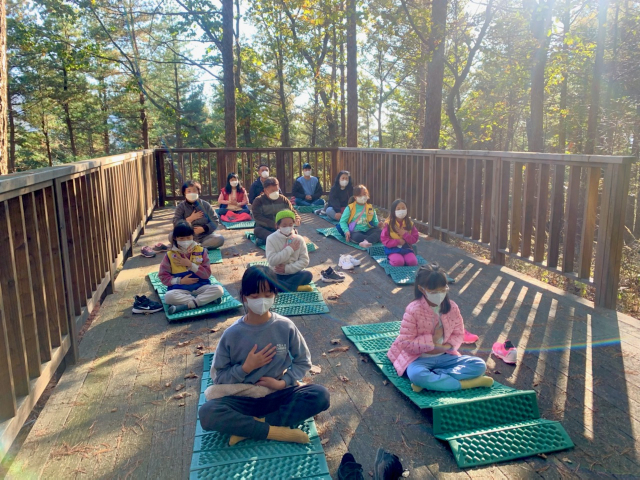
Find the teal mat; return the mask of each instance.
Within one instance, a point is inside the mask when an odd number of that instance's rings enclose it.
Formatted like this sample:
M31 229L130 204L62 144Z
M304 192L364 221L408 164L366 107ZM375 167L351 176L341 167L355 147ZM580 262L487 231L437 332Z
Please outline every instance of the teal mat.
M415 277L420 266L429 263L421 256L417 254L418 266L391 266L388 261L383 245L376 245L369 248L368 252L373 259L377 262L392 279L397 285L407 285L415 283ZM447 274L447 282L451 284L456 282L455 280Z
M329 309L324 300L321 292L317 288L313 281L310 285L314 290L310 292L293 292L279 293L273 306L271 311L287 317L328 313ZM269 266L267 260L249 263L248 266L258 265Z
M198 419L196 426L194 445L190 468L190 479L224 480L231 479L288 479L309 478L331 480L321 441L313 419L309 419L298 427L307 433L310 439L310 444L300 444L260 440L245 440L232 447L228 445L229 435L204 431ZM212 362L213 353L203 355L204 371L208 371ZM204 390L209 383L202 381L200 406L204 399Z
M294 209L300 213L312 213L319 209L322 209L323 207L319 205L304 206L300 206L294 205Z
M318 216L324 220L334 225L336 225L340 222L337 220L333 219L326 215L319 214Z
M221 220L220 223L225 226L225 228L230 230L243 229L253 229L255 225L255 221L251 220L252 221L236 222L226 222Z
M448 392L428 391L414 392L407 376L400 377L387 356L387 351L399 333L400 322L344 326L342 331L355 345L359 352L369 354L372 360L387 378L396 388L421 409L433 408L433 430L436 438L448 442L459 467L464 468L510 460L572 448L574 444L560 423L539 418L536 391L520 391L494 381L492 388L478 388Z
M245 232L245 237L259 248L263 250L266 250L266 245L258 245L257 243L257 239L253 233L251 232ZM307 246L307 251L310 253L318 249L317 244L316 246L313 242L309 242L305 245Z
M327 237L331 237L335 239L344 244L360 250L366 251L367 249L363 247L356 243L351 242L347 242L345 237L339 233L335 227L329 227L331 228L317 229L319 233ZM382 245L381 242L373 245L378 246Z
M224 294L219 304L209 304L199 308L190 309L171 315L168 312L169 306L164 302L164 298L167 288L158 278L158 272L147 274L154 288L157 292L163 305L166 317L169 322L205 315L213 314L241 307L242 303L235 299L223 286ZM214 276L210 276L212 284L222 285L216 280Z
M223 259L221 251L218 247L217 249L207 249L209 258L211 264L218 264L223 263Z

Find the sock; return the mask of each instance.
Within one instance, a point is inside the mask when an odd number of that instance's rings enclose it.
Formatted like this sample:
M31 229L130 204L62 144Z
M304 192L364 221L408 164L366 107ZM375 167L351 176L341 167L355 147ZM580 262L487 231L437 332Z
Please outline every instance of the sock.
M491 377L485 376L481 376L476 378L465 380L460 380L461 388L463 389L467 389L481 387L491 387L495 381Z
M411 386L412 390L417 393L421 392L423 389L423 388L416 385L412 383Z
M300 292L309 292L313 291L313 288L309 285L301 285L297 287L297 291Z
M169 314L173 315L174 314L188 309L188 305L171 305L173 306L169 307Z
M246 440L248 438L235 435L231 435L229 441L229 446L233 446L242 441ZM264 423L266 419L262 418L258 418L254 417L254 420Z
M299 443L309 443L310 441L308 435L300 429L295 428L270 426L268 435L266 439L286 442Z

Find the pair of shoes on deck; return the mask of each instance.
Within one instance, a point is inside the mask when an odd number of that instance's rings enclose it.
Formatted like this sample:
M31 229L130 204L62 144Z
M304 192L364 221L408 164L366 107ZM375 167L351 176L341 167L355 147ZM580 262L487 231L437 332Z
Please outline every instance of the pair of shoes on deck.
M328 269L321 271L321 278L324 283L337 283L345 281L345 274L337 272L330 266Z
M338 264L339 267L344 270L352 270L356 266L360 266L361 262L360 260L350 255L345 254L340 256Z
M400 461L397 456L386 451L382 448L379 448L376 456L373 473L373 480L397 480L403 477L404 470ZM364 478L361 464L357 463L354 457L351 453L347 452L343 457L338 472L338 480L364 480Z

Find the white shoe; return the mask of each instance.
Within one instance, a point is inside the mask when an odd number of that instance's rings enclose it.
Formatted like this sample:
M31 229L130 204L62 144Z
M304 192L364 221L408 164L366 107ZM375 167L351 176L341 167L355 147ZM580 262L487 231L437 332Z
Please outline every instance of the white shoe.
M348 258L352 265L355 266L360 266L362 261L356 258L351 255L348 255Z
M348 255L341 255L338 263L339 267L343 269L344 270L352 270L354 267L353 263L350 260L350 256Z
M369 248L373 245L371 243L366 240L363 240L363 241L359 243L359 247L360 246L363 248Z

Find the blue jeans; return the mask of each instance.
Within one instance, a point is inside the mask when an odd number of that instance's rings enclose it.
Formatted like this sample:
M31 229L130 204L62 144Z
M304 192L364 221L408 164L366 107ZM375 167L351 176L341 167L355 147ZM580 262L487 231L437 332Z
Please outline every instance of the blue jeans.
M310 202L307 201L302 199L296 198L296 205L301 206L324 206L324 202L325 201L320 198L314 201Z
M220 208L216 210L216 213L220 216L225 215L227 214L229 210L226 205L220 205ZM240 210L236 211L233 212L235 213L245 213L250 214L250 211L247 205L243 205Z
M344 210L344 208L337 210L333 208L335 207L327 207L326 210L326 215L332 219L337 220L336 218L336 214L338 213L342 213Z
M407 374L412 383L427 390L446 391L452 391L461 389L460 380L464 380L476 378L485 374L486 368L486 364L481 358L468 355L458 356L445 353L445 354L433 357L421 357L412 362L407 368Z

